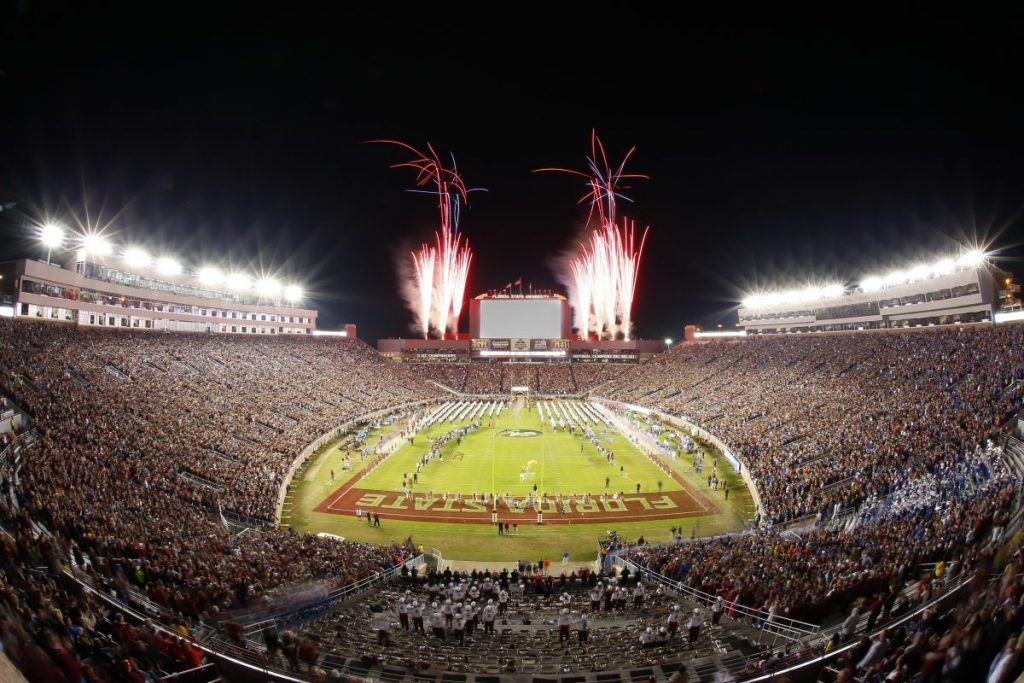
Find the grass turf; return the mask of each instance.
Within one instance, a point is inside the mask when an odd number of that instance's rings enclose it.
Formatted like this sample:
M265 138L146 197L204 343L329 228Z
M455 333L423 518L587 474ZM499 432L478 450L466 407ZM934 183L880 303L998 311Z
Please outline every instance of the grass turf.
M559 558L568 549L574 562L595 559L597 540L613 528L626 539L669 540L671 526L683 526L686 534L710 535L736 530L753 515L751 498L738 474L719 456L719 472L731 489L727 502L721 491L710 491L705 478L694 472L691 456L684 456L670 463L689 485L713 501L721 513L681 519L551 526L519 525L519 537L500 537L491 525L406 521L391 521L376 529L350 516L314 512L314 508L354 474L341 471L346 452L334 444L323 451L296 474L285 501L282 522L302 531L325 532L356 540L380 543L400 542L411 535L416 543L440 549L445 558L497 562ZM554 429L540 418L536 405L518 411L508 406L489 429L490 418L482 418L483 426L459 442L453 440L443 447L444 461L435 460L422 469L415 492L480 493L494 491L522 496L538 485L538 492L554 494L598 493L615 491L634 492L639 481L643 492L656 492L660 480L664 491L679 490L679 485L656 468L621 432L596 429L602 442L616 455L611 465L587 439ZM420 432L356 485L360 488L401 491L402 474L415 472L415 463L429 448L426 438L437 438L469 421L440 423ZM368 444L389 439L399 428L393 424L367 436ZM541 436L520 438L499 435L506 430L540 430ZM529 479L520 482L520 471L532 460ZM361 468L360 456L349 450L355 472ZM709 446L700 444L709 459L717 456Z
M613 429L608 433L603 426L597 431L600 442L616 456L610 464L589 440L564 430L554 430L540 418L537 407L518 411L508 408L497 418L483 420L481 428L467 434L460 443L452 439L442 449L443 459L435 459L421 470L415 491L440 493L510 493L515 496L525 496L533 490L546 495L609 492L635 492L638 482L643 492L655 493L660 481L664 490L678 490L680 486L661 472L620 433ZM418 460L429 450L428 439L436 439L469 422L464 421L438 423L416 435L412 444L406 444L359 483L359 488L401 491L403 472L411 476ZM532 437L511 437L502 433L527 431L539 431L540 435ZM519 477L525 468L527 475L524 481Z

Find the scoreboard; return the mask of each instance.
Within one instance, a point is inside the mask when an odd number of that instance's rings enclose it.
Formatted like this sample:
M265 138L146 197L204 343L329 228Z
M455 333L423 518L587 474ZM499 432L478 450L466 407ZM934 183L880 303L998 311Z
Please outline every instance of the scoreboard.
M567 299L559 295L506 295L484 294L471 299L469 310L471 339L566 339L570 337L571 321L571 310Z
M556 299L481 299L478 314L480 324L477 338L492 339L504 338L547 339L559 338L562 333L562 302Z

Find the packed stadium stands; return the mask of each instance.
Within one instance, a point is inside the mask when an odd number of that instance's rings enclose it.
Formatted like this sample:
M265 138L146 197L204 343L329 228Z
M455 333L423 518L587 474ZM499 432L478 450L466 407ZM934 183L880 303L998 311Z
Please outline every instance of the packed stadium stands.
M1019 553L1003 566L996 562L1016 514L1020 481L998 439L1002 424L1019 409L1024 389L1024 327L1010 325L842 335L794 335L681 345L642 366L537 365L409 366L384 363L371 349L354 339L260 338L79 330L73 326L0 321L0 389L33 417L36 433L16 475L6 469L0 487L2 592L0 632L7 655L34 680L140 680L203 665L196 646L150 624L124 621L123 616L61 572L66 565L119 598L136 593L163 610L158 621L181 636L214 625L240 646L253 647L221 615L257 603L292 584L320 578L337 587L400 565L410 550L317 538L271 525L280 491L299 453L319 436L359 416L451 395L436 384L467 393L498 393L523 380L539 393L593 393L687 419L723 439L749 470L761 496L757 529L746 534L659 546L622 544L616 555L671 582L776 616L835 626L828 642L801 649L801 657L837 651L827 664L838 680L937 680L944 670L951 681L993 666L1000 682L1021 669L1022 585ZM436 671L509 672L509 658L533 657L529 670L544 674L631 668L710 655L709 630L688 646L684 635L651 646L638 639L665 619L676 598L661 595L652 612L624 606L588 646L566 653L559 639L560 591L526 590L509 604L520 624L464 646L452 644L449 624L442 625L445 643L398 628L400 591L374 591L340 613L295 627L253 653L285 669L316 677L354 658L366 666L425 658ZM958 587L962 602L951 610L912 612L944 587ZM215 513L222 509L254 520L242 535L230 532ZM883 638L866 635L895 615L910 615ZM727 615L717 628L735 628L734 637L758 626ZM384 625L395 643L366 643ZM755 677L770 663L750 663L742 676ZM545 627L522 624L526 611ZM575 606L587 589L581 586L569 599ZM422 586L408 588L433 603ZM636 639L619 652L612 646Z
M492 363L425 363L408 365L409 370L425 380L436 382L458 392L487 395L508 393L513 382L530 387L531 391L546 395L575 395L582 394L616 377L630 366L622 364L588 363L520 364L516 365Z
M1024 360L1012 350L1024 342L1024 327L1006 326L995 328L952 328L899 333L793 336L747 339L742 342L683 345L598 389L598 395L647 406L690 419L727 443L753 473L762 501L764 518L772 524L858 504L870 497L884 497L978 443L1018 409L1024 390Z

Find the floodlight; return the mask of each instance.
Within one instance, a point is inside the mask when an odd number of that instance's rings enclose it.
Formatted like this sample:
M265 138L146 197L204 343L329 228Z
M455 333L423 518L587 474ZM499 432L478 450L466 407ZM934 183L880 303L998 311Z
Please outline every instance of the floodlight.
M244 290L250 288L252 284L251 280L245 273L230 273L226 278L227 285L233 289L240 290Z
M986 254L980 250L974 249L965 253L958 259L957 264L964 268L974 268L979 266L986 260Z
M920 264L911 269L908 274L910 280L923 280L928 278L932 270L928 265Z
M128 248L123 254L123 258L130 267L135 268L144 268L149 267L152 263L152 259L146 251L140 248Z
M269 297L277 296L281 290L281 284L273 278L261 278L256 285L260 296Z
M301 287L295 284L285 286L284 293L286 299L291 302L296 302L302 299L304 293Z
M103 236L97 233L88 233L80 237L81 246L81 250L84 251L86 256L102 256L111 254L113 248L111 243Z
M156 263L156 266L159 273L165 275L179 275L182 271L182 267L174 258L165 256L158 259Z
M883 280L878 277L868 277L861 282L861 289L866 292L871 292L879 290L884 286Z
M225 279L223 274L217 267L207 266L200 269L198 275L200 282L205 285L214 286L221 284Z
M63 228L58 225L51 223L47 223L42 226L39 231L39 237L42 244L48 249L58 249L63 245L65 234Z
M951 259L944 259L939 261L932 266L932 272L936 275L946 275L955 271L956 265L955 261Z
M907 280L907 277L905 273L901 271L894 271L885 276L884 281L885 285L889 286L901 284Z

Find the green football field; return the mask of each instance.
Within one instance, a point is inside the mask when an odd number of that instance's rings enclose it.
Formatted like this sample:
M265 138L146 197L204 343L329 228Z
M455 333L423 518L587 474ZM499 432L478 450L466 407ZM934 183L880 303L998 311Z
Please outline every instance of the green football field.
M719 474L731 487L729 498L707 487L706 477L695 473L690 455L668 463L683 481L682 485L661 471L618 430L591 425L601 443L615 455L614 464L583 436L552 428L535 405L517 410L507 406L500 416L479 418L483 425L459 441L452 439L441 450L442 455L421 468L415 484L411 483L416 464L429 449L429 442L468 424L468 420L438 423L414 435L412 444L405 440L397 451L361 479L356 473L368 463L355 451L332 445L314 457L296 474L285 500L281 521L303 531L324 532L356 540L380 543L400 542L411 535L415 543L439 549L446 559L498 562L545 558L556 559L569 549L573 561L593 560L597 554L597 540L613 528L625 539L670 540L672 527L683 526L685 535L710 535L737 530L754 515L751 499L739 475L718 457ZM405 473L415 495L433 497L495 493L522 497L534 491L548 495L636 493L638 483L643 494L697 491L718 509L717 514L692 513L681 518L550 525L521 524L517 538L499 537L490 524L385 519L381 527L372 527L352 515L315 511L353 479L352 486L362 490L401 492ZM366 443L375 444L393 438L401 428L396 423L367 436ZM704 444L699 444L709 460L717 455ZM352 471L342 470L346 456L352 463Z
M510 493L515 496L525 496L534 490L547 495L635 491L639 483L643 492L657 491L659 481L664 491L678 490L681 486L660 471L618 431L592 426L598 439L615 456L612 463L577 429L575 436L565 429L557 430L541 418L538 406L517 410L508 408L497 418L483 418L481 428L467 434L461 442L451 441L442 448L443 459L435 459L418 474L417 490L437 493ZM415 472L417 462L430 448L428 442L468 424L468 420L436 424L416 435L413 444L407 444L361 481L360 488L401 491L404 474Z

